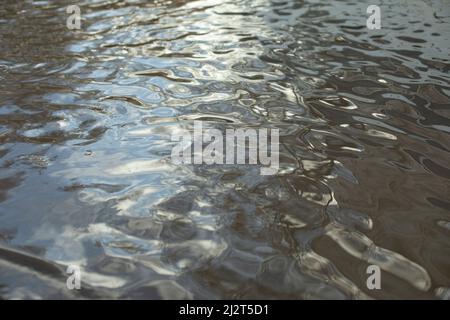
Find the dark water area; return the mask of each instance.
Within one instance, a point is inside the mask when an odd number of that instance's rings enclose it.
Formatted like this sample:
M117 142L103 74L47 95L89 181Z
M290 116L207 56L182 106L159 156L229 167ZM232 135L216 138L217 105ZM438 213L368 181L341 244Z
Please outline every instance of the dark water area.
M36 298L258 299L449 299L450 293L450 1L381 1L382 29L367 30L367 1L268 0L246 1L33 1L3 0L0 9L0 297L5 299ZM171 162L172 134L191 125L194 120L201 120L210 127L245 126L280 129L280 168L274 176L261 176L257 167L241 165L176 165ZM82 290L67 290L65 272L68 265L80 265L82 272ZM81 30L69 30L66 26L68 4L80 5L82 16ZM366 285L368 265L381 267L381 290L369 290Z

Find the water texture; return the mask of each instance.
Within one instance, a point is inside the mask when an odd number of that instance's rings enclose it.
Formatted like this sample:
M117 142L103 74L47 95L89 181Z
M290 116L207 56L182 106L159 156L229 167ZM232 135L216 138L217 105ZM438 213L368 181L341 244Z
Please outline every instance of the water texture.
M367 30L367 1L270 0L206 1L29 1L1 0L0 21L0 297L6 299L28 298L265 299L450 299L450 5L449 1L380 1L382 29ZM212 128L278 128L280 132L280 168L274 176L262 176L257 165L175 165L171 160L172 134L191 128L195 119ZM66 267L77 264L82 269L82 290L66 289ZM68 30L66 7L71 4L81 6L82 30ZM366 267L374 264L382 268L381 290L368 290Z

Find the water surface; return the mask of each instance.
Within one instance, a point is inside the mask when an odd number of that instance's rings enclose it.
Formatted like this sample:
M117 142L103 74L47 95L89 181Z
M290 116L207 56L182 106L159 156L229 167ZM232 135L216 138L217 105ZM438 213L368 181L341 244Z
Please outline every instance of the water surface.
M450 9L447 1L382 1L382 30L367 30L365 1L264 1L80 1L83 25L80 31L66 29L66 7L74 1L2 1L0 14L0 298L16 298L275 299L443 299L450 297ZM260 176L258 166L176 165L171 161L172 134L192 127L194 118L213 128L278 128L280 132L280 169L275 176ZM67 290L65 269L72 264L82 268L82 291ZM374 263L382 269L381 290L368 290L366 268Z

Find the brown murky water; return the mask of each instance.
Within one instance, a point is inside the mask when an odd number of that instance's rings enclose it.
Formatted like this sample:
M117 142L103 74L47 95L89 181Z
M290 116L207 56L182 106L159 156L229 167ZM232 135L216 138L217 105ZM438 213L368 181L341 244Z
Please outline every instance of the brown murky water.
M0 9L0 292L1 298L266 298L271 299L450 298L450 6L448 1L382 1L382 30L366 29L367 3L359 1L137 1L80 1L83 22L80 32L66 29L66 6L74 1L25 1L3 0ZM280 128L280 170L275 176L261 176L253 166L174 165L170 160L172 133L189 125L195 117L216 128L233 125ZM70 264L82 267L82 291L66 289L66 269ZM381 268L381 290L368 291L366 268L374 263Z

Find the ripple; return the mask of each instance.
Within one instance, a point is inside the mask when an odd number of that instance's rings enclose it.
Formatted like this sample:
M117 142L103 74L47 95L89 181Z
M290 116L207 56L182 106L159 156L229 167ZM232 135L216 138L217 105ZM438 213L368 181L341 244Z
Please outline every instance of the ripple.
M2 44L0 51L0 268L1 298L276 299L449 299L449 157L450 51L448 3L411 0L405 7L387 0L382 29L367 32L365 7L352 2L239 0L235 1L101 1L80 3L83 12L82 29L74 33L66 28L65 1L54 0L51 4L7 1L0 7ZM261 176L257 167L237 165L176 165L170 161L173 135L192 129L193 121L203 121L205 127L223 130L228 127L275 128L280 132L280 167L275 176ZM63 268L77 263L83 269L83 290L78 293L66 292ZM366 269L372 263L382 268L382 290L368 291Z

